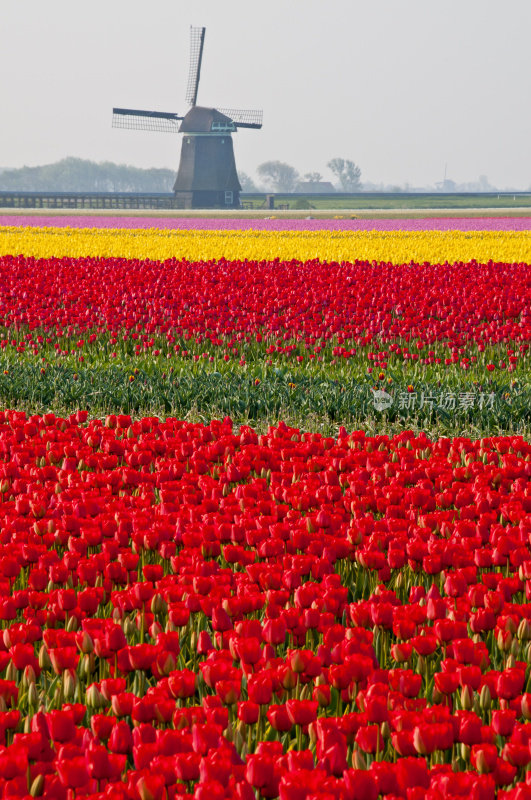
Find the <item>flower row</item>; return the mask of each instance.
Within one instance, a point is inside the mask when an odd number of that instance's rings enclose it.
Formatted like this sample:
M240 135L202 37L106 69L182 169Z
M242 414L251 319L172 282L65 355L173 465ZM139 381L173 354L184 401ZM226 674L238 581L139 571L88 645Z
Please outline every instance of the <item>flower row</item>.
M17 254L49 258L56 256L81 257L88 256L163 260L175 257L193 260L243 259L256 260L292 259L336 262L360 260L401 264L412 262L442 264L447 262L488 261L523 263L531 263L531 230L509 231L484 230L476 231L438 231L318 230L304 231L212 230L198 229L190 230L75 228L1 227L0 232L0 253Z
M206 425L117 414L100 421L81 411L67 418L0 412L0 574L2 635L0 639L0 790L4 796L123 798L223 797L340 800L477 797L526 798L525 772L531 760L531 540L529 487L531 446L520 436L429 440L425 435L370 436L341 429L337 438L305 433L281 423L261 435L245 425L235 431L229 418Z
M472 343L480 354L488 344L512 342L511 354L517 360L531 334L531 322L528 265L466 263L445 266L373 264L365 262L323 264L318 261L191 261L173 258L163 262L120 258L36 258L20 256L0 256L0 322L5 329L30 329L16 345L28 349L80 334L75 349L82 351L92 338L105 331L116 337L110 344L127 341L132 349L143 350L150 335L162 334L170 350L184 349L175 337L208 347L228 346L237 349L252 342L272 352L301 345L318 357L322 346L335 338L336 356L355 355L355 346L370 347L369 358L376 367L398 355L399 360L434 359L433 346L449 347L448 357L459 363L461 348Z
M208 218L203 216L189 217L162 216L156 213L135 216L102 214L36 215L0 214L0 226L11 226L89 228L138 229L227 230L304 231L477 231L528 231L531 227L531 216L466 217L462 216L389 219L363 217L358 219L350 215L328 218L323 217L300 219L296 218L254 217L248 218L214 217Z

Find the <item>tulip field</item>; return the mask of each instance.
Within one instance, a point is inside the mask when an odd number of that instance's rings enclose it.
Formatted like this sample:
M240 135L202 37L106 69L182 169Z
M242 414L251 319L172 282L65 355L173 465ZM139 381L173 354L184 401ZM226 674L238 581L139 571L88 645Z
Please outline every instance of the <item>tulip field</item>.
M119 217L49 218L0 218L0 799L110 800L531 800L531 455L530 430L531 226L527 218L500 220L165 220Z

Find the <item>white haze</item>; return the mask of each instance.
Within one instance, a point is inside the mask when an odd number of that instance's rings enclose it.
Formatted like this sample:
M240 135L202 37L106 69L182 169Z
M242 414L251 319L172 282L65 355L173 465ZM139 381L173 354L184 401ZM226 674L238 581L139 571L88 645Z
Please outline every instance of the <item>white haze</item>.
M112 129L112 106L183 112L188 65L190 25L207 26L198 103L206 105L264 109L264 125L262 131L241 131L234 137L237 166L255 178L258 164L274 158L291 164L301 172L318 171L331 180L326 163L336 155L358 162L365 182L416 186L434 185L446 176L460 183L476 181L482 175L499 188L528 189L531 185L531 79L529 48L531 0L447 0L443 3L413 0L275 0L259 3L248 0L149 0L92 0L88 4L69 0L0 0L0 49L3 67L0 82L0 167L47 164L68 156L147 167L177 167L180 149L179 136Z

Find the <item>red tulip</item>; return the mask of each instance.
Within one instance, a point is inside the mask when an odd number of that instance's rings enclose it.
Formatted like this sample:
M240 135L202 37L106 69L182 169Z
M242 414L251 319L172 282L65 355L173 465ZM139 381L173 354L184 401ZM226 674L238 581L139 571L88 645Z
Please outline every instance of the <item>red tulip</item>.
M83 755L65 760L56 760L56 766L62 785L72 789L78 789L85 786L88 782L90 777Z
M377 783L373 775L365 770L355 769L347 769L344 773L343 777L346 791L347 800L376 800L379 793Z
M266 712L268 721L275 730L283 732L290 731L294 723L294 722L288 711L287 707L284 705L271 704Z
M260 705L268 705L271 701L273 688L271 678L267 675L258 674L250 676L247 685L249 700Z
M273 770L273 762L271 758L266 755L256 755L248 756L246 770L246 778L250 785L256 788L262 788L266 786L270 783Z

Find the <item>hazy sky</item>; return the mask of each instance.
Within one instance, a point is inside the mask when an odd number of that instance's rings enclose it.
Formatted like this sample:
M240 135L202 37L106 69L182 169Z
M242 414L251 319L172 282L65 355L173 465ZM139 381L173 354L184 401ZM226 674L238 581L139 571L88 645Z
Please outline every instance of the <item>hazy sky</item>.
M111 128L112 106L185 113L190 25L207 26L198 104L264 109L263 130L240 131L234 136L237 166L254 177L258 164L271 159L289 162L301 172L318 171L330 180L327 162L337 156L354 160L362 168L362 180L418 186L442 181L447 163L447 177L459 182L474 181L483 173L497 187L531 187L531 0L265 0L148 0L0 0L0 167L46 164L70 156L137 165L178 168L180 136Z

